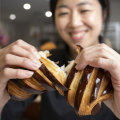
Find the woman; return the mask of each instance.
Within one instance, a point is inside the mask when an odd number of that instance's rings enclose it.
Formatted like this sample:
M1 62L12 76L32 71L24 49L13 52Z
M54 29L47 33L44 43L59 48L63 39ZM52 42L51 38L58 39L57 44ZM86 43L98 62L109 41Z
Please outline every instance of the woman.
M85 68L86 65L90 65L95 67L99 67L103 68L107 70L111 73L112 77L112 81L115 93L114 94L114 99L105 102L108 107L112 110L117 117L119 117L119 106L119 99L117 95L119 95L119 79L117 66L120 58L120 55L110 48L104 44L99 44L100 33L101 33L103 22L106 26L109 16L109 5L107 0L55 0L51 0L51 9L53 14L53 18L56 25L59 33L62 38L68 45L70 49L69 50L69 57L71 54L72 60L76 56L75 51L75 47L76 45L80 45L84 48L82 52L76 57L77 64L76 68L81 69ZM95 116L80 117L78 118L69 106L67 106L63 99L52 93L46 93L43 97L42 103L43 107L42 106L43 112L43 119L47 120L47 119L51 118L52 119L67 119L71 120L76 119L90 119L105 120L109 119L110 120L117 119L112 116L111 113L107 107L103 104L101 111ZM45 116L44 114L50 113L49 114ZM54 113L54 115L51 114Z
M107 46L108 45L103 44L99 44L99 38L102 28L103 23L107 21L108 15L108 4L107 0L51 0L51 6L53 13L54 20L56 24L59 33L63 40L68 44L69 48L69 52L65 53L65 51L59 51L53 52L53 58L50 58L55 60L54 57L54 53L60 58L61 62L65 63L70 58L67 58L67 54L73 59L76 57L75 48L76 45L80 45L84 48L81 52L76 59L77 66L75 67L78 69L85 69L86 65L90 65L94 67L100 67L105 69L109 71L111 75L114 92L114 97L111 99L104 102L108 107L108 108L103 104L101 110L98 114L94 116L90 116L78 117L73 110L58 93L50 92L46 93L42 95L42 119L45 120L51 119L54 120L63 120L67 119L72 120L91 120L95 119L99 120L111 120L115 119L120 118L120 101L119 103L120 95L120 79L118 71L120 71L120 55L112 49ZM31 70L35 70L39 68L40 64L38 60L39 58L37 50L32 46L28 44L21 40L19 40L5 48L0 50L0 62L3 64L0 64L0 91L0 110L3 111L2 115L2 119L6 118L5 117L5 113L9 114L9 111L12 114L14 104L21 106L22 102L20 103L12 103L8 102L9 98L10 98L5 89L7 81L12 78L18 78L23 79L32 76L33 72L27 70L19 69L15 69L11 67L15 65L26 68ZM17 112L22 112L22 109L14 112L15 116ZM12 120L16 119L13 115ZM8 120L12 116L9 116L7 119ZM9 106L12 106L10 111ZM26 100L24 103L28 103ZM7 105L4 107L5 103ZM111 111L108 109L110 107ZM114 114L113 116L112 111Z

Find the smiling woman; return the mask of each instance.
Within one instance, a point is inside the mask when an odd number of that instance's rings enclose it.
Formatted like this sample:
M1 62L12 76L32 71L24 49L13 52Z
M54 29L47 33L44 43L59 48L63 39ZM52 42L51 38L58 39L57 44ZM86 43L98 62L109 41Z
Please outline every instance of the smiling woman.
M99 43L103 24L107 22L109 15L109 0L50 0L51 10L53 14L53 18L59 34L60 36L67 45L67 47L62 49L58 49L51 51L52 55L50 59L54 61L60 61L59 64L60 66L64 64L67 65L71 59L75 59L76 67L73 69L78 70L83 70L87 65L97 68L101 68L106 70L104 71L110 73L111 80L114 91L113 97L101 104L101 109L96 115L88 116L78 116L72 107L68 105L64 98L58 94L59 93L54 91L42 93L41 112L41 116L42 120L91 120L95 119L98 120L117 120L120 116L120 101L119 103L120 97L120 78L119 74L120 68L120 55L110 47L104 44ZM22 40L18 40L2 49L0 49L0 105L0 110L2 114L2 120L17 120L25 108L35 97L34 95L29 99L25 101L21 102L14 102L11 100L9 101L10 97L6 90L7 82L11 79L25 79L31 77L36 69L40 68L41 64L39 60L40 58L39 54L35 47L27 43ZM79 83L75 83L79 86L85 85L82 81L83 77L79 78ZM82 49L80 53L76 53L76 46L82 46ZM81 93L81 87L77 94ZM15 65L20 69L16 69ZM85 86L88 86L87 82Z
M79 54L76 60L77 65L76 67L77 69L81 69L85 68L86 65L91 65L95 67L100 67L105 69L109 71L114 77L115 73L111 72L109 67L105 66L109 63L109 59L107 62L106 60L106 65L98 61L105 58L110 59L111 54L116 51L110 49L107 45L99 44L100 39L100 36L102 29L103 24L105 24L104 34L107 28L107 23L109 19L109 1L107 0L74 0L74 3L73 0L51 0L50 3L51 10L53 14L53 19L56 25L58 31L63 40L66 42L69 47L69 52L64 54L69 54L73 59L76 55L75 51L76 45L80 45L84 48L80 55ZM59 97L52 93L47 93L43 95L42 104L43 116L43 120L47 120L49 118L56 119L56 120L60 118L64 120L65 119L73 120L80 119L78 120L86 119L90 119L105 120L109 119L110 120L117 119L109 109L109 108L113 111L115 115L119 117L119 115L111 106L112 102L107 102L108 108L102 102L102 107L100 112L97 115L93 116L78 117L69 106L67 106L64 100L59 95ZM45 116L45 111L49 112L50 113L46 118ZM115 53L118 58L120 58L120 56L116 53ZM108 65L111 66L111 64ZM117 76L119 80L119 77ZM54 115L51 114L54 113ZM100 53L102 54L97 54ZM114 103L117 104L119 103ZM107 117L102 117L105 116Z
M65 1L64 4L62 0L59 0L56 9L55 17L56 19L56 25L58 29L58 31L61 36L67 43L68 44L72 47L74 47L74 45L78 45L79 44L83 47L85 47L98 43L98 37L102 29L102 20L103 22L102 13L102 9L98 1L97 0L93 1L94 0L88 1L81 1L75 0L73 5L73 1ZM96 22L95 20L96 18Z

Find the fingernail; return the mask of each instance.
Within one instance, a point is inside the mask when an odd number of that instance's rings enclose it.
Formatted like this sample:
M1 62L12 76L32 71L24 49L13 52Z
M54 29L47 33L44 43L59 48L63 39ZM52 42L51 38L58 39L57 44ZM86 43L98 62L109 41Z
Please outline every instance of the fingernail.
M38 69L41 65L40 61L34 60L33 60L32 64L35 69Z
M78 65L77 65L75 67L78 71Z
M84 67L80 65L76 65L75 69L76 68L78 70L82 70L83 68Z
M25 73L26 77L30 77L35 73L31 71L30 71L26 71Z

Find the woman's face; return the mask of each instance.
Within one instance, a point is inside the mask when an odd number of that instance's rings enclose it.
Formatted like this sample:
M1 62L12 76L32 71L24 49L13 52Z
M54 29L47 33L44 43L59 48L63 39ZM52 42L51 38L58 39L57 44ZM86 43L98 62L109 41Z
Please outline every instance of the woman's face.
M75 45L80 45L84 48L98 43L98 36L100 35L102 27L103 20L102 9L100 4L98 0L58 0L57 7L56 5L55 20L58 31L60 35L67 44L71 47L75 47Z

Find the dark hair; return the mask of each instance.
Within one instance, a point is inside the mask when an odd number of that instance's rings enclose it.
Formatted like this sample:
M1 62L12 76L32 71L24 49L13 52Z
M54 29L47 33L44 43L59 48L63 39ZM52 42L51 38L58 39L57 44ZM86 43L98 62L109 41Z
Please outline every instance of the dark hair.
M109 22L110 14L110 9L109 0L98 0L101 5L103 13L106 11L106 17L104 23L105 23L104 26L104 31L103 32L105 37L106 30L107 32L107 27ZM54 22L55 20L55 11L58 0L50 0L50 9L53 15L52 17Z
M54 21L55 19L55 11L58 0L50 0L50 10L52 13L52 17Z

